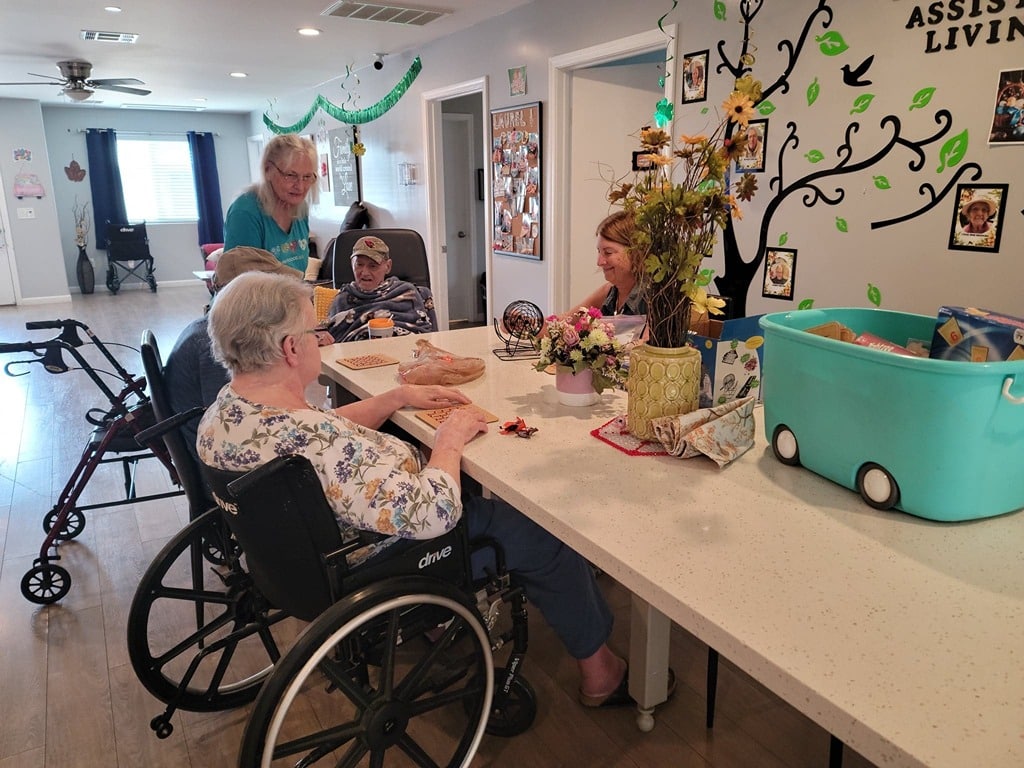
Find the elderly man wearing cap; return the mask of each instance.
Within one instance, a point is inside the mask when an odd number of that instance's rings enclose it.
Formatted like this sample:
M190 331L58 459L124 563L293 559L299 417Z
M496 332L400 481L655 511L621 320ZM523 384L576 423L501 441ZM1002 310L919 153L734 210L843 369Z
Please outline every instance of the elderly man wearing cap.
M432 295L429 288L412 284L390 275L392 264L387 244L378 237L367 236L359 239L354 245L351 258L355 280L340 288L328 311L328 329L336 342L345 342L368 337L368 322L374 318L389 318L393 320L395 334L427 333L438 329Z

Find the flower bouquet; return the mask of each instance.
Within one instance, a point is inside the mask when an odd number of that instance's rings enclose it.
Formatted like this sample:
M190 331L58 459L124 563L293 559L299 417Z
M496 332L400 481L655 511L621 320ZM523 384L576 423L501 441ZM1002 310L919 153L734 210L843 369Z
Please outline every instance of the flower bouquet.
M623 387L628 375L626 364L626 352L622 344L615 338L612 326L603 320L601 312L596 308L579 307L563 316L548 316L545 331L535 338L534 344L541 354L535 366L536 370L543 371L553 364L574 374L588 370L592 372L594 389L599 393L608 388Z

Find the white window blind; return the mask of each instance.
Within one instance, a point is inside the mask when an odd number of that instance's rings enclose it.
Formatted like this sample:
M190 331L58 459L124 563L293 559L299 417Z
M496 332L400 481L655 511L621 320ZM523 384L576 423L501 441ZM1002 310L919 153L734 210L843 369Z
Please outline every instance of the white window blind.
M150 223L192 221L198 221L197 206L189 146L184 136L119 136L117 140L118 160L129 221Z

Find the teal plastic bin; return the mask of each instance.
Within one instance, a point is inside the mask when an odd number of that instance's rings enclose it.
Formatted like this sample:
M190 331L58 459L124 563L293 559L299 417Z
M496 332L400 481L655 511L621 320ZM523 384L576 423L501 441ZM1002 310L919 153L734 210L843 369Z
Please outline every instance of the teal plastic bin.
M808 310L768 314L759 320L764 333L764 420L766 436L780 462L801 466L860 493L867 503L879 509L896 508L917 516L940 521L964 521L1007 513L1024 507L1024 362L975 363L908 357L806 333L805 329L836 320L858 334L867 332L904 346L908 339L931 340L936 318L887 310L849 309Z

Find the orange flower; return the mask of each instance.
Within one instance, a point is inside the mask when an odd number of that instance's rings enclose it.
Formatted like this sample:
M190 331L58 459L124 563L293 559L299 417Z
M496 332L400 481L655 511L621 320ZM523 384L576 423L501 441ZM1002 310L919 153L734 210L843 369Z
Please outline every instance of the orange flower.
M735 90L722 104L722 108L727 115L729 120L745 127L750 119L755 116L753 101L746 95Z
M737 220L742 220L743 217L742 212L738 205L736 198L730 194L727 198L727 202L730 207L732 217Z
M680 140L682 143L690 145L698 145L707 141L707 136L703 134L695 136L681 135Z

